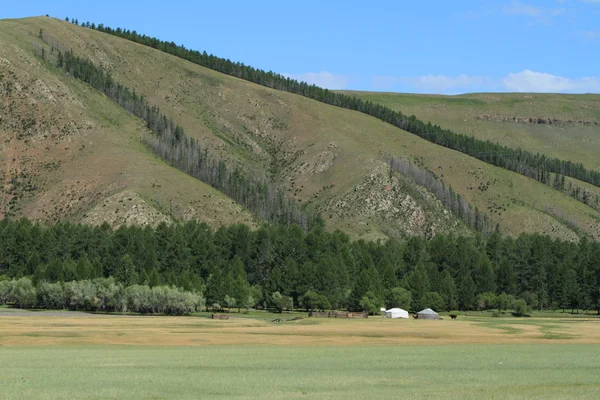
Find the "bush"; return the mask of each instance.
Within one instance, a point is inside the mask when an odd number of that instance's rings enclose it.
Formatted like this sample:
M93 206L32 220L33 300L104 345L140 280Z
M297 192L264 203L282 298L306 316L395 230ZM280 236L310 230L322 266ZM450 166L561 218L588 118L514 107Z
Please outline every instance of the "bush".
M64 289L61 283L49 283L45 282L37 285L37 307L47 309L63 309L65 306L65 296Z
M47 309L63 309L93 311L112 311L125 312L129 310L142 314L159 313L171 315L188 315L195 311L204 307L205 301L202 295L174 287L160 286L151 287L144 285L135 285L125 288L121 284L116 284L113 278L99 278L92 281L88 280L73 281L62 284L42 282L36 288L28 278L21 278L20 280L0 281L0 304L15 302L19 308L30 308L36 306ZM289 307L288 303L284 303L284 307ZM284 296L284 300L291 299Z
M326 296L320 294L314 291L308 290L304 295L301 301L304 308L308 311L314 309L320 311L324 311L327 309L331 309L331 305L329 301Z
M525 300L521 299L515 301L514 308L514 315L517 316L527 316L531 313L531 309L527 304Z
M536 294L529 291L524 291L520 296L520 298L524 300L527 304L529 306L533 308L537 308L539 305L539 300L537 295Z
M127 301L126 308L131 311L144 314L153 313L161 313L171 315L188 315L195 311L199 308L203 307L205 301L203 297L197 294L185 291L175 287L157 286L151 288L144 285L135 285L129 287L125 290Z
M68 309L73 310L79 310L92 311L97 310L100 303L99 299L96 295L96 287L90 280L83 280L81 281L72 281L64 284L64 290L65 302Z
M495 293L490 292L480 293L477 299L477 303L479 310L487 310L495 308L498 308L498 296L495 295Z
M119 288L115 282L114 278L110 277L111 278L98 278L93 280L92 282L95 289L97 301L97 310L102 311L107 311L111 309L112 300Z
M135 312L143 314L148 314L156 312L157 305L154 299L152 294L152 290L149 286L143 285L134 285L126 288L126 293L128 309Z
M114 311L124 313L128 311L127 294L126 290L122 284L118 284L115 292L114 293L113 297L110 302L110 306Z
M293 310L293 300L291 297L283 295L279 292L274 292L270 297L271 304L276 308L279 313L282 313L284 309L287 310Z
M16 283L13 290L12 297L14 302L21 308L30 308L35 306L37 298L36 297L36 290L32 282L29 278L20 278Z
M14 288L16 281L12 280L0 280L0 305L6 304L9 302L13 301L12 298Z
M375 315L379 313L380 309L384 302L376 296L370 291L361 298L360 305L363 311L367 312L371 315Z
M514 296L507 294L503 292L498 296L497 297L497 307L499 311L505 310L514 308L515 300Z

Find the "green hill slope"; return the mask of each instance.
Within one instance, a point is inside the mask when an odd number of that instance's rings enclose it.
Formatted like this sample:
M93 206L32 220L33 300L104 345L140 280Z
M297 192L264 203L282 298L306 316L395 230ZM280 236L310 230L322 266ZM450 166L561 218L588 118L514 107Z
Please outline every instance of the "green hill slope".
M431 171L479 210L486 212L506 233L537 232L574 240L581 232L597 237L600 231L600 215L596 210L529 178L485 163L461 153L433 144L372 117L321 103L289 93L274 90L218 73L156 50L115 37L50 18L0 21L0 40L11 42L22 54L32 54L33 43L42 43L36 37L40 29L52 40L110 71L118 81L136 90L185 128L186 134L195 138L205 147L231 164L236 163L283 185L289 195L320 210L330 229L340 228L356 237L373 238L411 234L427 235L440 231L465 231L464 225L446 211L431 193L399 176L390 175L388 166L381 159L382 154L403 158ZM136 128L129 126L131 137L137 136ZM14 56L14 49L2 56L6 59ZM97 112L94 105L88 112Z
M42 221L55 222L63 219L96 224L107 222L114 226L125 224L154 224L164 221L198 218L215 226L237 222L253 224L253 216L217 191L169 166L150 153L140 142L140 135L146 131L143 125L105 97L86 86L44 65L33 56L31 38L11 29L15 24L1 22L0 28L0 216L16 217L25 216Z
M567 94L494 93L469 94L456 96L424 95L391 93L356 92L346 92L363 99L379 103L444 127L482 139L500 143L515 148L521 148L559 158L583 163L587 168L600 170L600 95L592 94L579 95Z

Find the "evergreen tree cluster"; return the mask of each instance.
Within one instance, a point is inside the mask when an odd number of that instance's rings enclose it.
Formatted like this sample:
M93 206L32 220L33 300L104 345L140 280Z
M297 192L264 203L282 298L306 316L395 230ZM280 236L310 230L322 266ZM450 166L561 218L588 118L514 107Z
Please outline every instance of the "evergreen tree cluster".
M114 284L129 288L140 285L149 287L139 289L139 298L152 298L149 290L161 286L176 287L183 291L203 294L207 304L214 308L271 307L280 311L288 308L369 310L374 311L383 306L418 310L429 307L439 310L501 308L515 308L521 299L530 307L538 309L577 309L600 310L600 244L583 239L578 243L557 240L538 234L525 234L516 238L504 237L495 231L486 240L483 236L467 237L438 234L428 241L415 236L404 242L393 241L379 242L353 241L341 231L327 232L320 226L306 232L295 224L264 226L254 231L245 225L222 226L215 231L205 224L192 221L184 224L161 224L156 227L123 226L115 230L107 226L89 226L63 222L47 228L24 219L18 221L0 220L0 275L17 280L26 277L40 290L40 284L61 282L65 291L67 282L78 281L88 286L100 279L114 279Z
M306 229L316 224L322 224L322 220L318 214L301 206L298 202L285 196L283 190L264 180L250 175L240 167L230 168L221 160L217 159L201 148L196 140L185 135L183 128L161 112L158 107L150 105L143 96L114 80L112 75L88 60L74 55L72 51L59 51L57 57L57 66L76 78L90 85L103 93L130 113L144 120L148 128L156 134L147 139L147 144L162 158L181 170L226 194L266 221L285 224L295 223Z
M516 172L548 184L550 173L560 174L584 181L600 187L600 172L587 169L582 164L551 157L541 154L536 154L520 149L514 149L489 141L480 140L472 136L461 134L421 121L413 115L409 116L383 105L360 99L354 96L336 92L298 81L271 71L266 71L199 51L187 49L181 45L164 41L128 30L119 28L113 29L102 24L97 25L81 24L96 30L151 47L210 69L274 89L292 93L332 105L360 112L377 118L416 135L426 140L461 152L491 164Z

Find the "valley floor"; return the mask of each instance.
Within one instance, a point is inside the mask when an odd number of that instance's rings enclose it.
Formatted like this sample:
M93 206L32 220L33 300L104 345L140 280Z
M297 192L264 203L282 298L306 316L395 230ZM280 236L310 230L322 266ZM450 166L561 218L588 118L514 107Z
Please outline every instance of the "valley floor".
M0 398L194 398L276 399L295 398L359 399L364 398L596 398L600 390L599 371L600 319L565 315L552 318L515 319L459 315L459 320L428 321L418 320L386 320L376 316L366 320L310 319L273 323L270 319L300 316L266 314L220 321L199 317L152 317L74 314L12 316L5 308L0 316Z

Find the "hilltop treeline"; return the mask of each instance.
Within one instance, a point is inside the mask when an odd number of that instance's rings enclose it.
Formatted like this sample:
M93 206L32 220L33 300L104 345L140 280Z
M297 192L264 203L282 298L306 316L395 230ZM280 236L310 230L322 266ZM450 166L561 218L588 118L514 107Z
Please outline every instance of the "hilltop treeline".
M569 176L600 187L600 172L586 169L583 164L558 159L520 149L513 149L493 142L480 140L472 136L457 133L422 121L413 116L407 116L386 106L368 101L364 101L356 97L332 91L292 79L271 71L268 72L199 51L187 49L181 45L164 41L128 30L119 28L113 29L102 24L96 25L88 22L81 25L151 47L213 70L271 88L296 94L328 104L364 113L382 120L431 142L459 151L486 162L527 176L549 185L549 174L554 173Z
M167 285L202 294L208 304L233 307L318 308L324 309L375 310L382 306L398 306L414 310L429 307L440 310L507 307L520 301L539 309L569 308L600 310L600 244L583 238L580 243L564 242L540 235L522 235L515 239L494 232L489 238L439 235L428 241L414 236L405 242L390 241L380 242L351 241L343 232L327 232L317 226L306 233L296 225L264 226L254 231L243 225L224 226L215 231L203 223L161 224L156 227L121 227L115 230L106 225L97 227L67 223L46 227L24 220L0 222L0 274L12 279L29 278L34 284L93 280L112 277L122 286L145 285L151 288Z
M58 51L56 65L74 77L90 85L106 95L129 112L145 121L147 126L155 135L147 139L148 145L161 157L176 167L228 195L266 221L285 224L296 223L304 229L323 222L319 215L303 207L293 199L286 198L282 190L264 180L253 177L239 167L231 169L221 160L217 159L202 148L196 140L185 135L184 128L162 113L158 107L149 104L143 96L114 80L110 73L97 66L92 62L75 55L70 51Z

